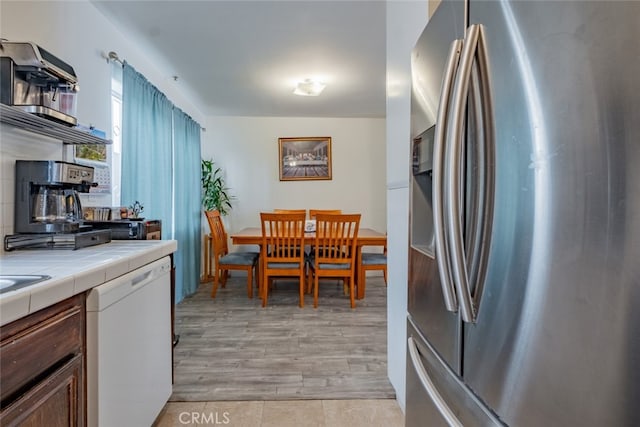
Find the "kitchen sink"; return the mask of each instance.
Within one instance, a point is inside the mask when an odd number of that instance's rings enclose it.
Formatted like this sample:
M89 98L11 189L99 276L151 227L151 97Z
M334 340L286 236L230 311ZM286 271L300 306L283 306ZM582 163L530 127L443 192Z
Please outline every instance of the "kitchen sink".
M50 279L52 277L45 275L0 275L0 294L10 291L16 290L46 280Z

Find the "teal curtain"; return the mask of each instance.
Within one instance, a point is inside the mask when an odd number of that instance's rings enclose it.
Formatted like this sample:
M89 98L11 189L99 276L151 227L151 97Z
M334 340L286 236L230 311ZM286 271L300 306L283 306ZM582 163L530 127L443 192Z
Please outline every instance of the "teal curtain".
M194 293L197 289L199 283L201 241L201 172L200 125L179 109L175 108L173 117L174 123L174 168L177 172L174 177L174 216L175 220L174 235L179 242L179 250L174 257L176 266L176 302L180 301L184 296Z
M122 105L123 117L122 141L121 204L127 206L133 204L136 200L143 204L144 210L142 217L162 220L162 238L171 238L172 214L172 103L142 75L125 62L123 68L123 101Z
M143 218L162 220L162 239L175 239L178 243L178 251L173 255L176 271L176 303L197 290L201 260L200 254L201 212L201 181L200 125L170 102L166 97L142 75L125 62L123 67L122 180L121 204L128 206L139 200L144 206Z

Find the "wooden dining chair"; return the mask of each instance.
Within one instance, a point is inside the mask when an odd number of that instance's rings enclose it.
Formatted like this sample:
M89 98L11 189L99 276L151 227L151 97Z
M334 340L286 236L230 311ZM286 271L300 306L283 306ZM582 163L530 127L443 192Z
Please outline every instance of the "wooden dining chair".
M243 270L247 272L247 294L249 298L253 298L253 278L255 270L256 281L260 290L260 283L258 269L259 252L234 252L230 253L228 249L228 239L220 213L217 210L205 211L210 229L212 246L211 256L213 257L213 272L212 276L213 282L211 297L215 298L217 291L219 281L225 288L230 270Z
M340 278L345 280L349 290L351 308L355 308L355 278L356 268L357 238L361 214L316 214L316 236L314 242L314 250L310 256L308 281L313 280L314 307L318 307L319 281L322 278Z
M300 299L299 306L304 308L305 262L305 252L299 249L305 246L305 235L304 230L306 213L264 213L260 214L261 219L262 241L261 249L262 265L261 280L263 284L261 289L262 307L266 307L270 287L269 285L273 278L288 277L297 277L299 281L299 295Z
M387 247L385 244L383 253L376 253L362 252L360 255L359 269L357 277L359 282L357 284L359 297L364 297L366 286L366 272L371 271L378 270L383 272L383 274L385 285L387 285Z
M305 216L305 221L307 212L306 209L275 209L273 210L275 213L279 213L298 214L304 214Z
M301 214L299 213L301 213L305 215L305 219L306 217L306 213L307 213L306 209L274 209L273 212L278 213Z
M332 210L318 209L309 209L309 219L313 220L314 218L315 220L318 213L323 214L342 214L342 210L336 209Z
M309 209L309 220L316 220L317 214L342 214L342 210L336 209L331 210L327 209ZM309 263L309 256L313 253L315 249L312 243L309 249L307 256L308 256L307 260ZM310 293L312 289L312 284L313 283L309 282L307 288L307 293Z

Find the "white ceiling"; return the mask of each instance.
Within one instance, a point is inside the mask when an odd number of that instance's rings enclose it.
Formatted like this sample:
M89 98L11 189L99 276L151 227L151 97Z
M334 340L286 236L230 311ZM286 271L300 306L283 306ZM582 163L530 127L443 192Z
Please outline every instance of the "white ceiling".
M204 107L203 114L214 115L308 117L385 117L386 19L386 1L228 1L207 0L193 1L151 1L147 0L109 1L92 0L98 9L125 33L131 33L174 67L166 76L177 75L180 82L199 98L196 102ZM296 96L292 93L296 82L306 78L319 78L328 85L319 97Z

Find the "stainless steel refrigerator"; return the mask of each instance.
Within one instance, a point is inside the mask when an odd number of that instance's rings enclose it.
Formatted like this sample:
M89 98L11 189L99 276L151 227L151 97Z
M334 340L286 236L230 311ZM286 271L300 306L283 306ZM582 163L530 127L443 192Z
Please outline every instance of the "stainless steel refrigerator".
M413 170L411 186L406 426L451 425L478 426L640 426L640 1L444 1L429 21L412 54L412 106Z

